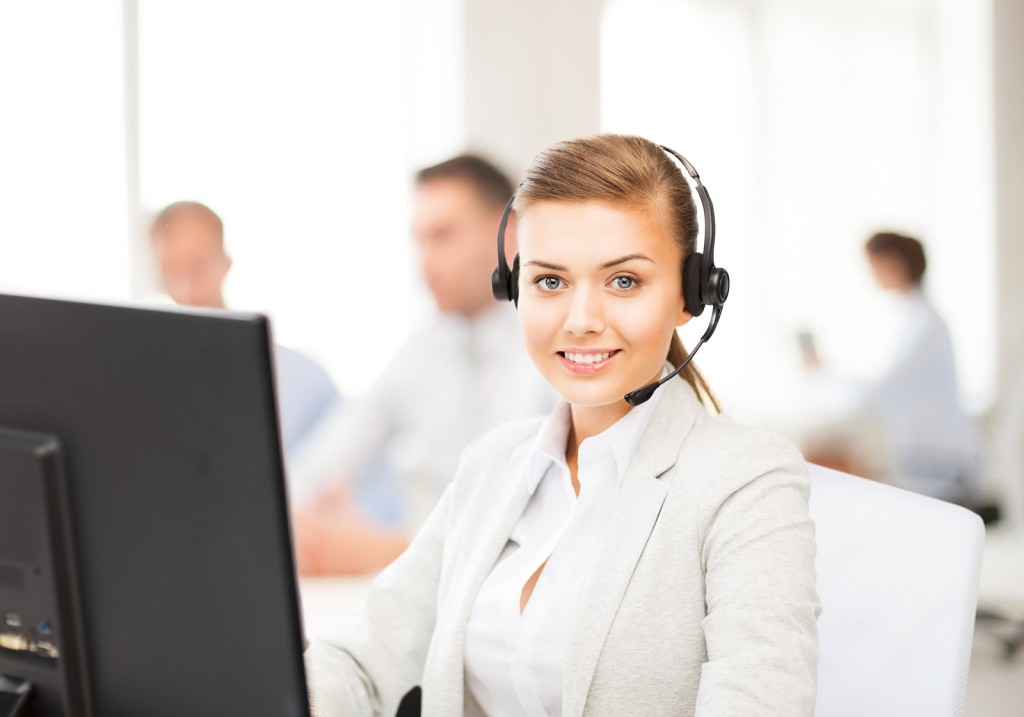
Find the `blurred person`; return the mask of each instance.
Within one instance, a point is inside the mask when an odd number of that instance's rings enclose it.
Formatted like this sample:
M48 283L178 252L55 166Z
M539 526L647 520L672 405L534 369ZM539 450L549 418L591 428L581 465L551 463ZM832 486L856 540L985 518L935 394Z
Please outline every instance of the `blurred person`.
M461 450L477 435L506 420L539 415L552 405L555 397L533 368L519 339L514 309L494 304L490 279L495 260L495 235L505 206L514 191L510 180L491 163L477 156L463 155L421 170L417 175L411 230L424 278L438 310L437 316L408 339L367 395L332 412L293 464L291 494L296 498L295 535L301 573L359 572L382 567L399 554L430 512L454 474ZM360 515L347 487L383 458L397 477L403 515L400 527L380 525L375 538L368 516Z
M896 295L899 329L897 342L885 371L872 382L855 382L845 425L862 424L869 439L844 443L842 430L834 430L831 440L819 438L819 442L833 443L828 449L811 451L810 460L874 477L929 496L966 505L974 504L979 476L979 464L973 427L959 404L954 352L947 326L923 293L922 283L927 263L923 246L918 240L891 231L874 234L864 247L877 286ZM872 450L881 452L872 458ZM845 438L858 433L852 430Z
M226 309L223 286L233 263L225 248L223 222L213 210L198 202L182 201L167 206L158 213L151 224L150 237L163 290L177 305L216 309ZM283 448L287 462L300 447L315 425L341 398L325 371L313 360L294 350L275 344L274 355Z

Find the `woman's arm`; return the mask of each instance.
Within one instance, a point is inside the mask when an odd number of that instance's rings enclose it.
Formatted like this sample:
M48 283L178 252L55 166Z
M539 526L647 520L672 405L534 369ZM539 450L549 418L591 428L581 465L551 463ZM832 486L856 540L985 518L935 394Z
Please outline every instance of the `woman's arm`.
M715 505L713 514L707 516L702 557L705 565L707 615L703 622L708 658L701 675L696 712L701 717L724 715L814 715L818 659L816 617L821 612L815 585L815 556L814 527L808 513L809 481L803 456L784 440L761 432L745 454L778 457L773 467L753 473L754 479L739 479L739 485Z
M394 714L402 697L421 680L427 650L434 628L445 532L452 491L449 487L426 523L406 551L374 580L365 610L313 642L304 656L313 717L347 717L359 715Z

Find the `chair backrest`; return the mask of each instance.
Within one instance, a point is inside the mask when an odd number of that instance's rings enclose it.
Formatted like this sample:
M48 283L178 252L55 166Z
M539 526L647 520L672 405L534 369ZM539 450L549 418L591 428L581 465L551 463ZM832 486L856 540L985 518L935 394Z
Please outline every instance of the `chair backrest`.
M816 524L817 556L817 584L823 610L818 622L820 647L817 717L876 717L918 715L937 717L963 714L985 528L978 516L962 507L810 464L811 484L810 513Z

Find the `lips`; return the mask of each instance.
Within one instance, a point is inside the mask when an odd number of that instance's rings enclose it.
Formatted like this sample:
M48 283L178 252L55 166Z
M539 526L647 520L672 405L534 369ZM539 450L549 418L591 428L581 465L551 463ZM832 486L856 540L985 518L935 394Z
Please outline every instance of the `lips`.
M599 372L611 363L620 352L617 348L610 350L589 350L585 351L577 350L559 351L558 355L564 366L573 373L579 375L591 375Z

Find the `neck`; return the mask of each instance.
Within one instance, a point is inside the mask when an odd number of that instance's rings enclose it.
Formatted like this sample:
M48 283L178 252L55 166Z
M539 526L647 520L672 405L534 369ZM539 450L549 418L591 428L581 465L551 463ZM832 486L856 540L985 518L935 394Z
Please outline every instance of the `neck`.
M571 405L571 423L566 452L567 459L574 460L578 453L579 447L586 439L604 432L633 409L623 398L612 403L598 406L583 406ZM642 385L646 385L658 381L662 374L661 370Z
M607 405L589 407L571 406L571 426L566 451L567 457L576 457L580 444L586 439L604 432L627 414L632 408L624 399Z

